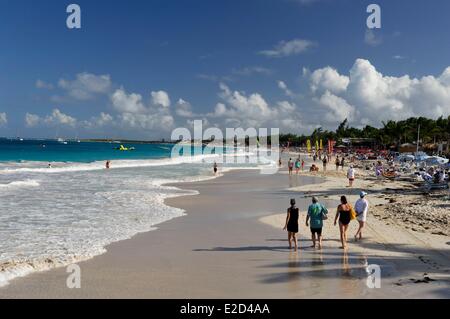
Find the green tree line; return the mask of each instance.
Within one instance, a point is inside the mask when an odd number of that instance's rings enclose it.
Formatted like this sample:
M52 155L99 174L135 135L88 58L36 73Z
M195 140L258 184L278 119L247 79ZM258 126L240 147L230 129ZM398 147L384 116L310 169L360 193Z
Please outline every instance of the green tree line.
M386 148L395 147L405 143L414 143L417 139L418 126L420 125L420 139L422 144L436 143L441 142L450 141L450 115L447 118L441 117L436 120L430 119L423 117L413 117L400 121L392 121L382 122L382 127L378 128L368 125L362 128L349 127L347 119L340 124L335 131L328 131L320 127L315 129L310 135L280 134L280 143L285 145L289 142L292 146L304 146L309 138L314 145L316 140L322 139L324 141L331 140L339 142L344 138L370 138L376 140L376 142Z

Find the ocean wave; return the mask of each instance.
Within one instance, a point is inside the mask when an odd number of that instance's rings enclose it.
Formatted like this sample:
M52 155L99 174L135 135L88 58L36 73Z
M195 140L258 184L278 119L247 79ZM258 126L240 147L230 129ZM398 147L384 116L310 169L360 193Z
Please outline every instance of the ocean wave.
M48 167L49 162L34 162L24 161L26 162L14 163L1 163L0 168L0 174L30 173L49 174L72 172L105 170L105 161L97 161L89 163L80 163L70 162L66 163L60 162L55 162L51 163L51 167ZM251 152L239 152L232 154L206 154L190 156L183 156L168 158L142 160L144 159L120 160L115 160L111 162L111 169L137 168L140 167L151 167L166 166L188 164L205 162L211 165L216 160L220 163L222 159L245 157L250 157L256 155Z
M14 196L2 211L4 225L8 225L0 236L0 286L5 285L12 279L25 276L31 273L66 266L86 260L102 254L106 251L105 247L114 242L128 239L139 233L155 230L158 224L183 215L186 211L165 205L165 198L194 195L199 193L168 185L183 182L197 182L217 178L227 171L242 169L261 169L259 165L248 167L238 164L232 167L221 166L220 173L215 177L209 169L196 164L208 159L213 161L220 156L212 154L193 157L154 160L121 160L113 161L111 174L81 174L69 174L62 179L45 173L91 171L104 170L104 162L83 163L58 163L52 168L41 168L48 163L30 162L11 164L1 163L0 172L5 174L12 173L31 172L30 176L40 175L37 179L25 179L9 182L11 175L1 176L8 179L0 187L37 187L42 183L45 187L37 188L30 192L4 192L3 196ZM123 171L118 168L133 168L136 167L156 167L149 170L131 170ZM191 163L196 165L177 166L170 169L158 169L158 166L186 164ZM251 153L226 154L226 156L251 156ZM20 216L15 203L20 203Z
M40 185L40 183L38 181L29 179L27 180L19 181L15 181L5 184L0 184L0 188L4 188L21 187L39 187Z
M68 163L54 162L49 169L47 162L32 162L10 163L3 163L0 168L0 174L29 173L41 173L45 174L88 171L105 170L105 161L98 161L90 163L80 163L70 162ZM204 160L217 158L221 155L213 154L209 154L207 155L187 156L183 156L171 158L157 159L141 160L137 159L133 160L116 160L111 162L111 169L131 168L164 166L185 164L202 162Z

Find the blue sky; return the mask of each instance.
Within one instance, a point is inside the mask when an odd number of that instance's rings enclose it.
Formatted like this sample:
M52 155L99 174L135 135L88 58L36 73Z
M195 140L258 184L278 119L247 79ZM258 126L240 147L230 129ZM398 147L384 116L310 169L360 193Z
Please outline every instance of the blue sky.
M308 132L318 126L333 128L346 116L354 126L369 124L377 126L383 119L400 118L411 115L448 116L450 112L450 74L444 72L450 64L450 18L450 2L444 0L424 1L399 0L381 1L335 0L184 0L114 1L0 0L0 115L0 136L53 137L57 136L155 138L170 136L171 128L190 125L193 119L204 119L207 126L280 127L281 131ZM366 6L371 3L380 4L382 11L382 29L373 31L374 41L370 41L366 21ZM69 30L66 26L66 6L71 3L79 4L82 11L82 30Z

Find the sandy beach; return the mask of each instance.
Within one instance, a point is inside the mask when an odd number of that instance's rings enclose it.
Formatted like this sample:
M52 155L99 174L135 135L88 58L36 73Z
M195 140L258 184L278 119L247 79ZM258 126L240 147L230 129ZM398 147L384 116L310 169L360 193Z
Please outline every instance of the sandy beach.
M308 173L290 177L284 169L276 175L261 175L258 170L231 171L220 178L203 182L178 184L177 187L198 191L200 195L179 197L166 200L168 205L186 210L186 215L158 225L157 230L137 235L131 239L115 243L107 247L107 253L81 263L81 289L68 289L66 285L67 273L64 267L13 280L9 285L0 289L0 298L450 298L450 239L447 234L433 234L434 230L414 231L399 218L395 223L395 217L386 217L385 209L390 202L385 192L387 188L397 187L357 180L355 188L351 190L345 187L345 178L338 173L312 175ZM339 232L330 219L325 222L323 251L311 249L310 232L304 224L305 211L312 195L317 195L334 216L338 196L351 193L350 200L354 201L361 187L368 190L371 209L364 240L356 243L351 241L347 251L339 250ZM286 233L282 231L286 211L290 198L296 198L301 211L299 242L301 249L297 252L288 251ZM372 289L367 286L368 265L380 265L382 273L381 289ZM350 239L356 230L356 222L352 222L349 234Z

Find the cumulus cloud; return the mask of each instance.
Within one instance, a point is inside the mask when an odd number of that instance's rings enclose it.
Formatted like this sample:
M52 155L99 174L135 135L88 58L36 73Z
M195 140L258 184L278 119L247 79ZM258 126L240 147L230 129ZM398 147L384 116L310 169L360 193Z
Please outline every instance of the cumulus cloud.
M63 113L58 109L54 109L51 114L44 117L40 117L39 115L34 114L26 113L25 118L25 123L27 127L34 127L40 125L62 126L75 127L77 124L77 120L73 117Z
M174 119L170 111L170 100L168 95L165 91L152 92L151 97L151 105L146 105L143 101L141 94L131 93L129 94L122 88L115 91L111 96L111 101L115 110L120 113L116 116L117 122L122 128L134 130L140 129L149 130L158 130L167 131L173 128L174 124Z
M315 43L311 41L303 39L295 39L288 41L282 41L277 44L273 49L260 51L259 54L272 58L278 58L296 55L303 53L307 51L315 45Z
M434 118L450 115L450 66L437 76L430 75L419 78L413 78L408 75L400 76L389 76L381 73L366 59L357 59L348 74L341 74L335 69L328 67L316 70L312 72L304 71L303 77L307 82L309 89L301 93L301 100L295 100L299 104L307 107L301 107L302 118L308 118L309 123L315 123L330 129L334 129L338 123L347 117L352 125L359 126L368 125L379 126L381 122L392 119L399 120L414 116L422 116Z
M169 96L167 92L163 91L158 91L154 92L151 92L152 100L153 104L156 105L160 105L164 107L169 107L171 104Z
M97 75L89 73L84 72L84 73L77 74L75 80L70 80L60 79L58 83L59 87L67 91L69 96L75 99L80 100L88 100L93 98L99 94L106 94L110 91L112 84L111 80L109 75Z
M48 124L57 125L64 125L73 127L76 125L77 121L75 118L63 113L58 109L54 109L51 114L45 117L44 122Z
M114 126L115 122L114 121L114 117L111 115L107 113L102 112L97 116L95 116L90 119L91 120L83 121L82 126L89 129L94 129L102 127L110 126Z
M313 92L319 91L322 92L327 90L334 93L338 93L346 90L349 83L349 77L341 75L334 69L330 67L326 67L324 68L318 69L311 73L310 78L310 87ZM306 73L304 70L304 74Z
M182 99L179 99L176 106L176 113L178 116L185 117L191 117L193 116L192 107L190 103Z
M245 92L233 91L226 85L222 83L220 86L221 91L218 96L222 99L222 102L216 104L215 111L207 115L211 119L216 119L216 126L242 127L245 128L252 127L256 128L265 127L279 127L288 128L297 131L300 126L300 119L299 114L296 110L296 105L288 101L281 101L271 105L266 101L260 93L245 94ZM222 122L217 123L218 119Z
M278 81L278 85L279 89L281 89L285 94L286 95L290 97L294 95L293 94L292 92L288 87L284 81Z
M249 93L233 88L224 83L220 83L218 98L211 111L197 112L190 103L183 99L179 99L172 106L168 92L162 91L153 91L147 99L140 94L127 92L123 87L109 94L112 108L111 114L104 112L85 121L80 121L56 109L49 115L42 117L27 113L24 120L28 128L40 125L64 125L70 127L82 127L92 129L99 127L150 134L167 133L177 125L188 125L195 119L203 119L208 125L222 128L229 127L264 127L268 128L277 127L284 132L309 133L315 128L321 126L327 129L335 129L346 117L353 126L371 125L378 126L385 120L400 120L412 116L422 116L434 118L450 115L450 66L438 75L429 75L418 78L407 75L393 76L382 74L367 59L357 59L349 71L343 72L329 66L309 71L304 68L300 87L289 86L283 81L277 81L278 88L286 94L282 101L271 101L260 92ZM0 123L6 123L6 115L0 114Z
M327 108L325 115L325 119L329 122L341 122L347 119L351 122L354 117L355 108L349 104L346 100L333 94L327 91L317 100L321 105Z
M0 113L0 127L5 126L6 126L6 125L8 122L7 118L7 114L3 112L4 113Z
M143 113L147 111L143 103L141 95L135 93L127 94L123 88L117 90L113 93L111 97L111 101L116 111L120 112L131 113Z
M25 123L26 127L34 127L38 125L40 123L41 119L38 115L34 114L26 113L25 118Z

